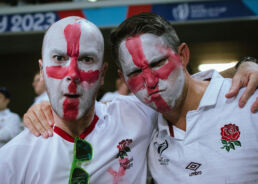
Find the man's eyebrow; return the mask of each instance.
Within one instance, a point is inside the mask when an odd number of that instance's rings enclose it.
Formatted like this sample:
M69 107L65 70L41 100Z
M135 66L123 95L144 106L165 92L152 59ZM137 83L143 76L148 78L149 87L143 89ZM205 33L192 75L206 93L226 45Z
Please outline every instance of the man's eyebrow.
M91 51L87 52L81 52L79 53L79 57L88 56L93 56L97 57L97 52Z
M126 69L125 72L126 75L129 75L137 71L141 70L141 68L134 65L135 66L131 66L131 67Z
M131 67L126 67L125 72L127 74L139 69L141 69L139 67L134 64L135 65L129 66ZM123 63L127 63L121 58L119 58L120 62L119 60L120 64Z
M54 53L60 55L67 55L67 53L58 49L55 49L51 50L51 53Z

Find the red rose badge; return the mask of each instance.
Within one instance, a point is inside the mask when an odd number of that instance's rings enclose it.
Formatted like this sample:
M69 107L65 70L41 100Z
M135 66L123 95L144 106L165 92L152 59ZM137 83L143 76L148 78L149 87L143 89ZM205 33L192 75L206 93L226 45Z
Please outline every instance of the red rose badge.
M117 146L118 150L119 148L119 152L116 157L118 158L119 157L122 159L124 159L125 156L129 156L127 155L128 154L126 153L131 151L129 146L132 142L132 139L126 139L121 141L120 141L118 145Z
M225 150L229 152L230 150L231 149L235 150L235 146L237 146L241 147L241 142L239 141L238 140L240 136L240 134L239 127L234 124L226 124L228 125L223 125L225 126L221 128L221 141L223 145L224 146L220 148L223 149L227 149Z

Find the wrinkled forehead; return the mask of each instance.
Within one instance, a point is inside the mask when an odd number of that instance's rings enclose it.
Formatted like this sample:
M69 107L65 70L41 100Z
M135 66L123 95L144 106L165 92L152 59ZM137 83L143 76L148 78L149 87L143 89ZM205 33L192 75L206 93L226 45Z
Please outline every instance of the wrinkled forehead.
M79 40L79 52L94 52L98 53L101 57L102 58L104 50L104 40L102 34L98 28L92 23L82 18L78 17L70 17L63 19L53 24L49 29L45 35L43 43L43 53L46 50L50 51L49 50L53 49L60 50L66 52L68 43L70 42L78 42Z
M140 60L144 59L146 63L150 63L152 60L162 56L162 55L166 54L167 50L169 46L165 40L164 36L159 36L152 34L148 33L144 33L146 34L137 35L125 38L120 44L119 47L119 61L123 69L126 68L130 67L130 65L135 65L135 61L134 63L133 60Z

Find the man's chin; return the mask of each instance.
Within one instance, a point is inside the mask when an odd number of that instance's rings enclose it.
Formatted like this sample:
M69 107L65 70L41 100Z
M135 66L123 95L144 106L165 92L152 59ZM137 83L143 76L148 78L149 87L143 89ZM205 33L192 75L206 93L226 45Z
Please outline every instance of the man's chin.
M74 113L74 112L69 113L69 112L65 114L62 119L66 121L74 121L78 119L77 115L76 117Z

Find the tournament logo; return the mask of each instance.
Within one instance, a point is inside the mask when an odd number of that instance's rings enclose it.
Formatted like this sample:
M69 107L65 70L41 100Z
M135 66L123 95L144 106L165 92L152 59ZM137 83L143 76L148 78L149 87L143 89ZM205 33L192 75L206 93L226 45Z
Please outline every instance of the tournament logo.
M226 124L228 125L223 125L225 126L221 128L221 142L223 145L224 146L220 148L222 149L226 149L227 153L228 152L232 149L235 150L236 147L235 146L241 147L241 142L237 139L239 139L240 135L239 127L234 124Z
M202 171L197 171L197 169L202 165L200 163L192 162L190 163L189 163L185 169L191 170L195 172L192 172L188 175L190 176L201 175L202 173Z
M184 4L179 4L177 7L172 9L172 14L175 19L176 20L180 21L187 20L189 16L190 13L189 6L187 3L182 3Z
M156 148L160 158L158 160L160 163L160 165L168 165L169 161L170 160L161 154L168 148L168 143L166 139L163 143L159 144L158 142L154 142L154 145Z

